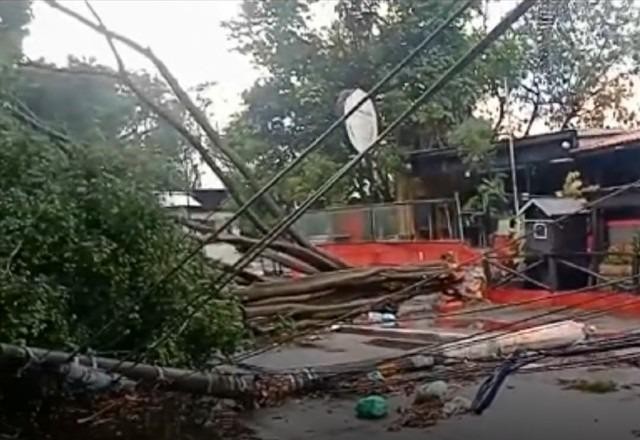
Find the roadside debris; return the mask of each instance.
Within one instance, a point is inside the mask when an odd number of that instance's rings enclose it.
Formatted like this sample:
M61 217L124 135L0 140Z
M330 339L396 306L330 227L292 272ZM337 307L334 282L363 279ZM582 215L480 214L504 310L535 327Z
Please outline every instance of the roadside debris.
M367 321L372 324L377 323L381 324L385 327L393 327L397 325L396 319L396 315L392 313L388 312L383 313L379 312L369 312L367 316Z
M127 440L146 440L168 438L191 438L257 440L253 431L241 422L239 409L230 401L225 401L206 396L193 397L187 394L167 392L148 388L131 393L110 393L97 396L90 392L82 397L56 393L52 390L45 396L32 393L33 389L23 387L25 380L4 387L0 401L0 438L68 438L72 432L72 438L90 438L94 440L120 439ZM47 404L54 398L55 405Z
M558 379L558 382L564 389L581 391L586 393L603 394L610 393L618 391L619 387L615 381L609 380L594 380L592 381L584 379L566 380L568 379Z
M472 404L471 400L467 398L460 396L456 396L450 401L445 403L442 410L445 417L450 417L456 415L463 414L470 411Z
M443 381L435 381L423 384L416 389L415 401L414 402L418 404L423 403L430 400L436 399L441 401L445 401L448 391L448 384Z
M356 414L358 418L374 420L375 419L380 419L386 417L388 413L388 403L385 397L378 395L371 395L358 400L356 407Z
M464 397L458 396L448 399L447 394L434 393L431 397L426 396L417 391L413 404L407 408L402 408L398 410L400 415L388 428L389 431L398 431L404 428L426 428L434 425L440 420L450 417L464 414L469 412L471 407L471 401ZM439 381L426 384L422 387L427 387L431 386L431 391L443 391L442 383L446 386L446 383Z
M570 346L585 340L592 330L584 324L569 320L543 325L501 334L500 333L484 335L465 340L464 344L452 343L448 344L442 348L442 354L447 357L461 359L471 359L494 358L521 350L537 350Z
M235 292L243 303L245 318L251 328L260 333L269 334L281 330L283 319L296 330L308 329L348 315L357 322L393 327L398 319L399 307L406 301L417 296L422 297L418 310L431 309L434 301L426 301L428 297L459 301L475 301L483 298L486 287L484 276L476 267L461 267L454 262L442 260L418 265L406 266L362 267L310 274L302 277L269 281L255 282ZM401 313L414 312L410 309L403 309ZM419 282L419 287L411 288Z

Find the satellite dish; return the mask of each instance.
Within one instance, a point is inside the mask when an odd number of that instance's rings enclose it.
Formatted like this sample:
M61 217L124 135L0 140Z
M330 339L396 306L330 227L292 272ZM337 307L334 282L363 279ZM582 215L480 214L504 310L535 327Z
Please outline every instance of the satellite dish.
M371 99L367 99L354 113L349 116L345 122L348 138L355 149L360 152L365 150L370 147L378 136L378 127L377 114L373 103ZM342 109L344 115L356 106L367 94L361 89L347 90L340 94L339 103L342 102Z

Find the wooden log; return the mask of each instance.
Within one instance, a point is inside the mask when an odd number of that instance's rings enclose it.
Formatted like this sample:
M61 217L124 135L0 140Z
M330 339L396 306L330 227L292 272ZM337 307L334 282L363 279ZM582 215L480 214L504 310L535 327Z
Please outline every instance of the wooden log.
M271 297L282 296L290 296L335 289L343 289L351 286L380 285L384 283L401 282L405 284L418 281L427 277L442 279L451 276L451 271L440 270L442 266L436 267L427 266L423 268L402 269L383 267L349 269L313 275L298 279L265 283L258 283L237 292L246 301L254 301Z
M245 316L249 319L268 316L303 317L318 319L323 319L338 316L347 311L378 303L380 302L380 294L373 297L343 301L333 304L307 304L296 302L271 304L265 305L249 305L245 306ZM392 302L398 302L416 294L434 293L440 291L442 286L438 284L424 285L420 291L393 298Z
M396 291L407 285L403 283L398 285L386 285L388 284L373 286L350 286L322 291L301 294L289 296L277 296L264 299L254 300L246 300L242 303L247 307L275 305L291 303L312 305L342 303L361 298L372 298ZM449 285L435 280L431 283L425 284L418 293L426 291L441 291Z
M281 304L292 303L303 303L305 302L324 298L331 295L341 294L335 290L324 290L326 291L321 291L304 294L288 296L275 297L249 302L245 302L245 305L253 307L254 306L264 306Z
M260 254L265 258L297 272L304 274L314 274L320 272L312 266L289 255L279 252L268 249L266 249Z
M242 270L238 275L239 283L242 284L247 284L260 283L267 282L267 279L251 272L246 270ZM233 272L232 266L219 260L212 260L214 266L222 270L230 273Z
M316 248L307 248L280 240L276 240L269 245L268 248L287 254L319 270L324 270L328 271L350 267L336 258ZM234 245L241 250L246 250L258 242L256 239L228 234L221 234L212 240L222 242ZM214 232L215 228L192 220L181 218L175 219L184 226L202 235L199 237L202 241L209 238L206 236Z
M322 253L318 253L316 249L312 250L290 243L279 240L275 240L268 247L272 249L292 256L316 268L321 271L332 271L336 270L336 264ZM226 234L222 234L215 240L225 242L241 248L245 250L258 243L257 239ZM349 266L344 263L342 263L344 269Z
M319 291L330 290L337 286L345 286L360 282L364 279L381 271L375 268L370 269L348 270L337 271L326 274L322 274L314 275L295 280L279 281L264 283L257 283L246 289L238 291L241 297L251 301L276 296L288 296Z
M289 316L300 316L304 315L308 316L313 315L313 312L325 312L351 309L368 305L377 302L379 298L365 299L352 301L348 303L329 305L311 305L291 303L268 306L259 306L245 307L245 314L248 319L260 316L276 315Z

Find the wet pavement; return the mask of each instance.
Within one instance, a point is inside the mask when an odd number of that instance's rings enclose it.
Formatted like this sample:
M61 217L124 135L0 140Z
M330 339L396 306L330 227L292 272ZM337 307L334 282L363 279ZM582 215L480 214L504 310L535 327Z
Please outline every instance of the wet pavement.
M249 424L263 440L288 439L318 440L331 438L337 440L419 439L466 440L473 439L484 440L539 440L560 439L601 440L607 438L619 440L640 438L640 388L633 383L640 380L640 373L635 369L618 369L595 373L582 369L553 373L518 375L510 378L491 407L483 415L464 415L440 421L434 426L426 429L404 428L397 432L390 432L388 428L398 416L396 410L411 403L405 396L391 396L391 411L387 418L377 421L367 421L356 419L354 411L356 398L345 399L292 401L281 407L262 410L251 415ZM606 394L592 394L587 392L565 389L556 381L560 378L571 379L586 377L606 378L629 388ZM459 395L472 397L476 388L472 386L460 390Z
M389 428L398 417L397 409L409 407L413 398L398 394L388 396L391 408L388 417L378 421L365 421L356 419L354 409L358 396L339 398L290 400L281 407L264 409L246 415L246 422L263 440L288 439L318 440L331 438L337 440L420 439L424 438L450 440L462 439L519 440L546 440L558 438L566 439L597 440L608 438L619 440L640 438L640 370L635 368L606 368L597 370L593 368L530 374L518 374L509 378L492 406L482 416L466 415L439 421L435 426L424 429L404 428L397 432L390 432ZM312 340L265 353L251 360L253 364L275 368L288 368L323 365L372 359L402 354L409 347L392 339L365 334L328 333ZM458 326L454 332L461 335L477 332L479 323L492 320L511 322L537 316L544 310L514 311L503 310L492 314L480 313L470 319L468 326ZM565 389L558 379L613 380L618 387L617 391L604 394ZM640 320L605 316L589 322L605 333L615 333L640 327ZM478 386L477 382L455 390L456 395L472 398ZM412 320L412 328L437 330L434 320L427 320L418 325ZM553 315L555 319L576 317L571 313ZM438 328L451 334L452 328Z

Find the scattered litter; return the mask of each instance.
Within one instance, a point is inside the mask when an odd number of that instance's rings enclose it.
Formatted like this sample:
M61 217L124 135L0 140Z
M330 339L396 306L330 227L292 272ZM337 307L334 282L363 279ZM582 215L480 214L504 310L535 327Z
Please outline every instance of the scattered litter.
M414 404L409 408L402 411L400 416L388 427L388 431L400 431L403 427L416 428L423 428L435 425L438 420L442 418L442 410L440 402L437 400L433 399L419 404Z
M558 379L558 383L563 386L564 389L581 391L584 392L598 394L604 394L618 391L618 384L611 380L604 381L598 380L591 381L583 379L572 380L562 379Z
M384 377L380 371L378 369L367 374L367 378L375 382L382 382L384 381Z
M445 400L448 390L448 386L446 382L442 381L434 381L422 385L417 388L414 403L419 404L433 400L438 400L441 402Z
M416 399L411 407L397 410L400 415L388 428L389 431L398 431L404 427L415 428L424 428L432 426L436 424L438 420L444 419L456 415L460 415L470 411L472 403L468 398L457 396L444 404L440 398L432 397L422 401ZM424 387L432 384L425 384ZM441 384L436 387L441 387Z
M358 400L356 407L356 414L358 418L365 419L371 419L369 420L384 418L388 413L388 403L385 397L378 395L371 395Z
M411 356L410 360L416 369L420 369L429 367L434 366L435 362L435 360L433 356L421 355L413 355L415 356Z
M386 327L390 326L391 327L397 325L396 315L392 313L386 312L369 312L367 315L367 319L369 323L379 323Z
M467 398L460 396L456 396L450 401L445 403L442 410L444 417L450 417L456 415L462 414L470 411L472 404L471 400Z

